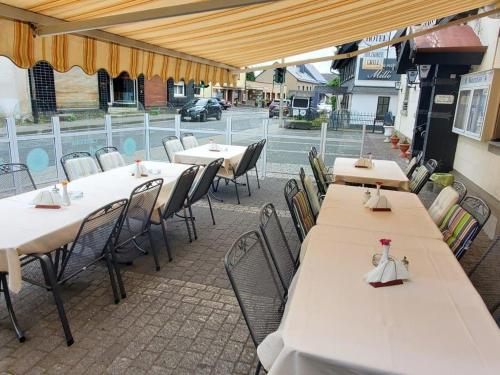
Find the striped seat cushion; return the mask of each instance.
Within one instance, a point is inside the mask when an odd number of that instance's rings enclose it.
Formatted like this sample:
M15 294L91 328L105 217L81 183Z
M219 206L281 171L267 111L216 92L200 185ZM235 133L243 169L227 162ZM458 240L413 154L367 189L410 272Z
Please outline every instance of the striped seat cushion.
M115 151L111 152L100 155L99 158L101 164L104 171L120 167L125 166L125 162L122 156L119 152Z
M66 160L65 165L67 176L69 180L74 180L83 177L98 173L99 171L98 167L95 161L90 157L81 157L77 158Z
M176 152L182 151L185 149L179 139L172 139L172 140L168 140L165 144L165 146L170 162L174 162L174 156Z
M183 143L185 149L188 149L193 148L198 146L198 142L196 138L193 136L187 136L182 139L182 143Z
M325 191L327 190L327 186L325 181L323 173L319 164L318 158L313 158L314 168L319 180L319 183L322 184L323 190Z
M299 191L292 199L294 209L303 237L305 237L309 231L315 224L314 219L307 200L306 193L303 191Z
M304 179L304 186L311 205L312 212L315 218L318 214L320 209L320 203L317 192L314 188L313 182L309 176L305 176Z
M444 240L448 245L454 254L463 247L473 236L479 225L476 219L467 211L457 204L455 204L450 209L445 216L440 226L440 229L443 234Z
M417 170L410 182L410 191L412 192L416 192L416 191L421 185L421 184L429 178L429 172L425 166L420 166Z

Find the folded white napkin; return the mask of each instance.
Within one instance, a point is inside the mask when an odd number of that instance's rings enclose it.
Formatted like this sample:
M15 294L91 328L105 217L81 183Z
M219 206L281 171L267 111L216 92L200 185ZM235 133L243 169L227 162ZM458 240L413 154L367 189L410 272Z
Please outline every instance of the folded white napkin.
M361 157L363 158L359 158L355 163L355 167L364 168L372 168L373 166L373 164L371 160L367 158Z
M43 190L38 193L32 201L31 204L37 206L43 205L44 206L61 206L62 204L62 199L59 193L58 193L51 191Z
M391 209L391 206L386 196L382 195L379 195L375 194L365 203L365 207L372 209L381 209L379 210Z
M388 260L383 260L372 270L367 273L364 278L367 283L385 283L396 280L406 280L410 278L410 274L407 269L401 261L393 258L389 258Z
M135 176L137 172L137 170L139 170L138 174L140 175L138 176L148 176L149 172L147 168L142 164L137 165L139 166L135 165L133 166L132 171L132 172Z

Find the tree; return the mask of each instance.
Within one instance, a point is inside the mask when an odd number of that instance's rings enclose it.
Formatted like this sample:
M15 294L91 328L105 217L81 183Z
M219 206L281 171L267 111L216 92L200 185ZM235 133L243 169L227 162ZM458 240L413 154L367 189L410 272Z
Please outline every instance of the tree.
M337 76L331 79L331 80L327 82L327 86L333 87L337 87L340 86L340 78Z
M246 80L251 81L255 81L255 75L253 71L251 72L247 72L246 75Z

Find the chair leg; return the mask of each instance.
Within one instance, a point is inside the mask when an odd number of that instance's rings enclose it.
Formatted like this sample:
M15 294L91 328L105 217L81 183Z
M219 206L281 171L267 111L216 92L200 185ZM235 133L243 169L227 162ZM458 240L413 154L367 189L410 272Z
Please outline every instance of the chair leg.
M169 262L171 262L173 260L168 242L167 238L166 225L164 218L160 217L160 219L162 230L163 235L166 247L167 253L169 258Z
M0 286L3 291L7 309L12 324L16 334L17 338L21 343L25 341L25 337L23 332L18 323L14 311L8 287L6 273L0 273Z
M193 228L194 235L195 241L198 237L197 236L197 233L195 225L195 221L193 216L191 204L189 204L188 207L189 212L191 221Z
M110 249L111 261L112 261L113 269L114 269L120 293L122 299L123 299L127 298L123 280L121 274L120 268L116 257L116 253L113 245Z
M213 223L213 225L216 225L213 212L211 201L210 195L208 194L207 193L207 198L209 206L212 219Z
M104 257L108 271L113 294L114 298L114 303L117 304L120 302L120 298L118 294L118 289L116 283L114 272L115 270L113 264L111 260L111 257L109 253L109 248L104 255Z
M258 171L257 166L256 164L255 167L256 175L258 187L260 190L260 184Z
M74 342L69 324L66 316L64 307L62 299L60 295L59 286L56 280L55 272L53 266L52 261L49 256L45 255L33 255L40 260L43 272L46 279L51 289L58 312L64 332L67 344L67 346L71 346Z
M236 194L237 196L237 201L239 205L240 203L240 201L238 189L238 184L235 178L233 181L235 185Z
M192 241L192 239L191 232L189 224L189 220L187 216L186 207L183 208L184 216L184 217L188 234L190 244Z
M150 228L148 228L147 231L148 238L150 243L151 251L152 252L155 264L155 268L157 272L158 271L160 270L160 266L157 252L153 242L152 234L151 233Z
M248 195L251 196L251 193L248 174L247 172L245 173L246 177L248 191Z
M257 366L256 369L255 375L259 375L260 371L262 367L262 365L260 361L259 361Z

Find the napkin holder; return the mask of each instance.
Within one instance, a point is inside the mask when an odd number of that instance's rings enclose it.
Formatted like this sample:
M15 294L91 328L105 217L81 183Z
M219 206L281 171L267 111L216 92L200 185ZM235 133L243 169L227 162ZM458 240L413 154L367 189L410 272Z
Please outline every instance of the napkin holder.
M136 176L137 178L137 174L141 177L148 177L148 171L146 167L140 163L137 163L135 167L134 166L134 171L132 174L132 176Z
M44 191L39 192L35 197L31 203L37 208L52 209L60 209L62 204L62 200L61 196L57 193L52 191Z
M369 208L373 211L392 211L391 206L386 196L375 194L377 195L374 195L365 203L365 207Z
M375 288L397 285L403 284L403 280L406 280L410 278L410 274L405 266L402 261L389 257L390 258L380 261L379 263L374 269L368 272L365 276L365 281Z
M361 157L356 161L354 166L357 168L365 168L369 169L373 167L373 161L367 158Z

